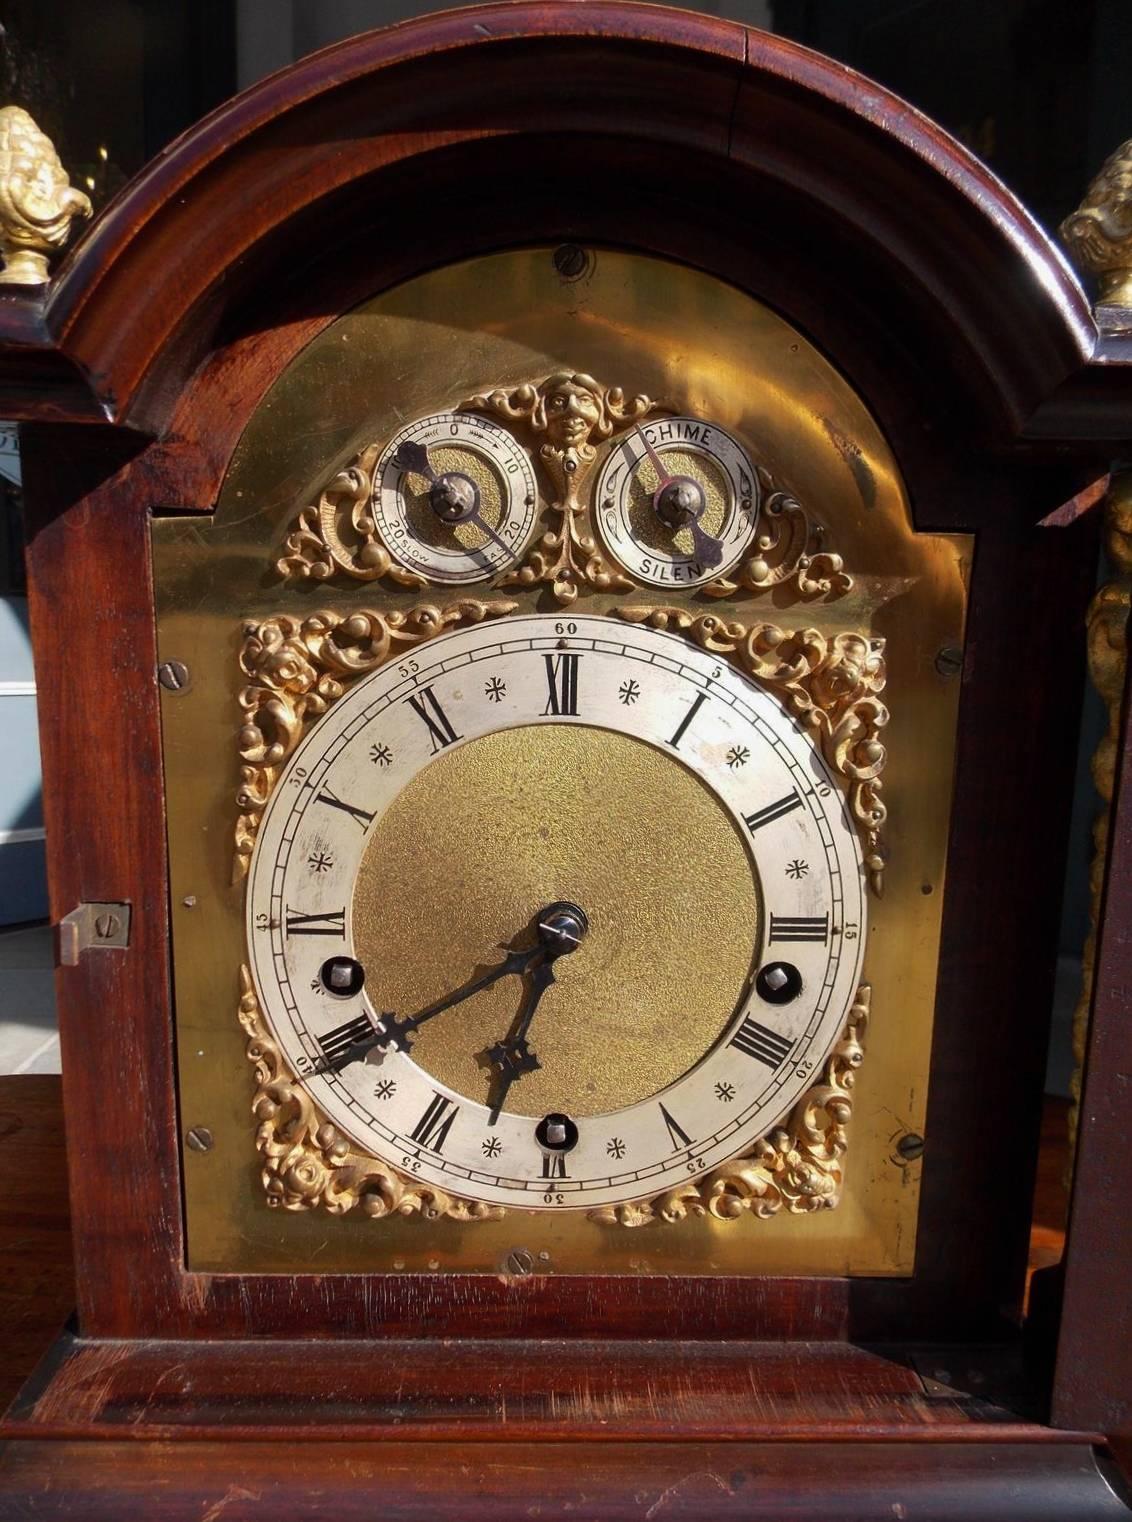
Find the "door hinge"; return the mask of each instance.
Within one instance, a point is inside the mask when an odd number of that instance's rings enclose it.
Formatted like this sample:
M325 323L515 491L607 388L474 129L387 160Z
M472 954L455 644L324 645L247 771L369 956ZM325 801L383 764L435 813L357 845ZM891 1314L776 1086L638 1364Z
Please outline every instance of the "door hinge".
M78 965L81 954L89 949L123 949L128 947L131 915L131 905L124 903L84 902L62 918L57 927L57 957L59 966L68 967Z

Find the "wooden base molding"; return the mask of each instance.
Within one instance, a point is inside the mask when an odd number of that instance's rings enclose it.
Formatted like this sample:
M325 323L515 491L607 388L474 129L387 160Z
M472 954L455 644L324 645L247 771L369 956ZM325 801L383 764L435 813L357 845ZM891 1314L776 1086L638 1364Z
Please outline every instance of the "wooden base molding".
M429 1522L439 1515L504 1522L519 1518L566 1516L612 1522L730 1522L806 1515L855 1522L905 1518L931 1522L1116 1522L1128 1516L1108 1462L1085 1443L1034 1446L1022 1443L734 1443L449 1443L427 1447L411 1441L369 1442L350 1437L335 1441L162 1444L148 1441L28 1442L11 1445L0 1475L0 1515L80 1517L86 1522L115 1522L144 1517L147 1522L250 1522L283 1516L296 1522L317 1517L353 1522L377 1517Z
M446 1340L98 1341L61 1336L0 1423L0 1436L143 1436L156 1438L292 1438L320 1433L374 1439L393 1435L440 1441L561 1438L617 1441L866 1438L877 1440L937 1438L1051 1441L1063 1437L1019 1416L1017 1373L1005 1358L989 1361L985 1350L907 1348L873 1351L842 1343L684 1342L677 1357L664 1341Z

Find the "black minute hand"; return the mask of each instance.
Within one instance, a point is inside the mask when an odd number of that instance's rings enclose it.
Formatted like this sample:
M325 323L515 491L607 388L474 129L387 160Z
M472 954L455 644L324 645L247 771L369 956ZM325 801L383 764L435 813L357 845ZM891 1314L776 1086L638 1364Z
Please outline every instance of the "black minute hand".
M458 989L419 1012L402 1020L392 1013L384 1012L381 1017L381 1028L371 1036L349 1046L339 1055L315 1068L316 1073L337 1072L362 1059L374 1048L394 1046L403 1051L410 1050L413 1032L430 1019L465 1001L505 976L524 974L530 965L545 954L545 947L540 943L533 947L511 953L499 964L480 977L461 985Z

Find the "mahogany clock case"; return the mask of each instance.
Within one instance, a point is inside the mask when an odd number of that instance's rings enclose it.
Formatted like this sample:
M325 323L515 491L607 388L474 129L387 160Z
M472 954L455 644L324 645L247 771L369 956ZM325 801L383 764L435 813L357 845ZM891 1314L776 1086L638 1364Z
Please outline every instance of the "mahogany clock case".
M596 1359L639 1395L665 1342L710 1341L704 1377L720 1396L693 1410L667 1390L652 1418L634 1395L618 1433L760 1435L763 1418L724 1396L754 1369L791 1391L781 1431L882 1435L942 1419L938 1436L1007 1434L1044 1441L1049 1372L1021 1396L1023 1424L953 1391L934 1409L910 1353L878 1361L854 1342L975 1345L970 1368L1017 1341L1050 994L1083 668L1080 631L1096 568L1096 515L1041 522L1104 472L1126 432L1125 340L1099 336L1082 292L1045 236L987 171L938 129L878 88L806 51L739 26L655 6L596 3L487 5L360 37L287 70L218 111L146 170L67 258L46 300L4 296L0 412L21 419L38 683L54 917L87 900L132 905L129 949L88 954L58 975L80 1333L17 1405L6 1431L78 1432L134 1420L136 1433L221 1429L239 1415L222 1398L241 1357L266 1391L285 1382L277 1361L323 1364L315 1342L289 1353L281 1338L382 1338L386 1350L363 1400L368 1432L393 1420L378 1388L423 1352L420 1434L462 1431L435 1338L510 1339L506 1359L548 1389L539 1338L581 1338L561 1377L577 1383ZM766 304L807 337L866 403L896 460L919 532L974 536L914 1272L895 1278L488 1274L214 1273L187 1268L172 1008L168 863L150 538L150 514L211 515L239 438L277 376L339 315L427 270L502 250L565 243L648 254L705 272ZM1059 1375L1051 1390L1064 1431L1117 1431L1127 1418L1128 1350L1113 1337L1087 1390ZM163 1339L180 1339L203 1382L142 1412ZM1079 1306L1103 1209L1075 1212L1069 1249ZM595 1413L537 1397L532 1432L585 1434ZM1080 1169L1127 1170L1103 1135L1085 1131ZM313 1401L261 1407L271 1427L317 1420ZM494 1430L506 1398L491 1375L480 1418ZM821 1397L821 1358L842 1393ZM122 1353L104 1384L106 1338Z

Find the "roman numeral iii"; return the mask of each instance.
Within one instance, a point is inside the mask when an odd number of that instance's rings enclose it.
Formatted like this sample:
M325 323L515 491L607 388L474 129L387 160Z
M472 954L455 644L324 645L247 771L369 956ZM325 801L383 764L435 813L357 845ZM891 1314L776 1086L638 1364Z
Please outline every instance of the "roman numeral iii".
M729 1044L744 1054L761 1062L774 1070L786 1059L793 1047L791 1040L768 1028L748 1016L744 1021Z
M770 928L769 941L774 942L826 942L829 938L828 913L818 917L804 917L778 916L772 913L770 917Z
M462 738L454 729L430 685L405 700L427 727L433 754Z
M548 687L548 701L542 716L561 715L578 716L578 681L581 656L577 654L552 655L547 653L544 657Z

